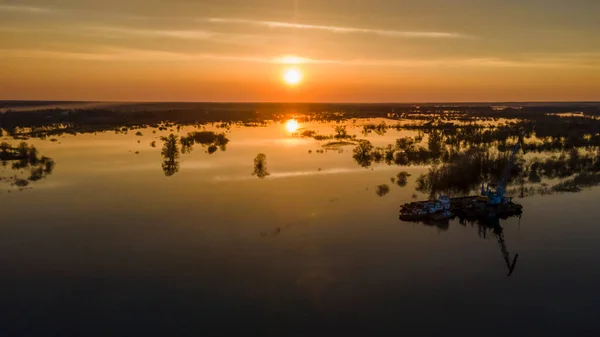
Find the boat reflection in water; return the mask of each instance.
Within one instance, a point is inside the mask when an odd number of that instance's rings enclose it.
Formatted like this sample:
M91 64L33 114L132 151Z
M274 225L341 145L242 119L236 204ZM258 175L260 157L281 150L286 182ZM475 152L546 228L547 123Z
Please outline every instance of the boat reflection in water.
M507 276L511 276L514 272L519 254L515 254L512 258L507 248L503 232L503 228L500 224L500 219L505 220L511 217L521 217L521 207L511 212L497 213L491 213L484 215L473 212L459 212L450 216L446 217L435 218L430 216L419 218L412 218L412 220L408 220L401 213L400 219L404 221L418 222L428 226L434 226L440 230L444 231L448 230L452 219L457 218L460 224L464 226L468 224L472 226L476 225L478 229L478 234L480 238L485 239L489 237L490 233L495 237L500 248L501 254L507 268Z
M510 217L520 217L520 211L518 214L514 213L511 215L499 215L495 214L484 217L460 217L459 221L462 225L471 224L471 225L476 224L478 228L478 233L481 238L486 239L488 238L488 234L490 231L496 239L499 245L503 259L506 265L508 271L507 276L511 276L513 274L519 254L515 254L512 259L508 251L503 233L503 228L500 224L500 219L505 220Z

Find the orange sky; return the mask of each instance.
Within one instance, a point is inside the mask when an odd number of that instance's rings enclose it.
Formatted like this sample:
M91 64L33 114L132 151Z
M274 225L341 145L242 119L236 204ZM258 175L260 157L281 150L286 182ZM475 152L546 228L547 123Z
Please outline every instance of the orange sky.
M387 102L448 101L523 101L600 100L600 22L595 15L600 12L600 2L591 0L558 1L478 0L435 0L309 1L305 0L211 1L108 0L0 1L0 99L189 101L304 101ZM287 86L282 79L283 72L292 65L303 72L303 82L296 86Z

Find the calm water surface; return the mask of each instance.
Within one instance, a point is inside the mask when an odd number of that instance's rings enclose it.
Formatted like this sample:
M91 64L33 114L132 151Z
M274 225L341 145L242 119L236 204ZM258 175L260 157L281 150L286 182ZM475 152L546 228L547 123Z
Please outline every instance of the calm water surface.
M522 216L501 220L502 236L473 223L461 224L458 218L438 227L398 220L398 205L428 196L415 191L415 178L429 169L424 166L397 167L378 163L368 168L359 167L352 157L352 145L317 152L326 141L295 137L284 123L271 123L264 127L233 126L228 130L207 126L206 130L227 133L227 148L208 155L207 148L195 144L192 152L179 155L179 171L167 178L161 167L161 136L168 136L170 130L141 129L142 136L109 132L56 137L58 141L32 139L27 141L57 163L52 174L21 191L4 184L0 196L0 336L136 336L267 335L520 336L599 336L600 264L599 189L587 189L579 193L527 197L517 201L525 207ZM373 134L366 138L381 147L414 132L393 130L381 136ZM252 174L258 153L265 153L268 175L263 180ZM299 127L332 134L335 124L310 123ZM509 277L502 244L511 258L520 254L513 274ZM412 174L403 188L389 180L402 170ZM376 186L387 184L390 192L379 197ZM198 129L189 126L173 132L181 136ZM15 174L10 165L0 170L4 177ZM346 123L351 134L361 134L351 121Z

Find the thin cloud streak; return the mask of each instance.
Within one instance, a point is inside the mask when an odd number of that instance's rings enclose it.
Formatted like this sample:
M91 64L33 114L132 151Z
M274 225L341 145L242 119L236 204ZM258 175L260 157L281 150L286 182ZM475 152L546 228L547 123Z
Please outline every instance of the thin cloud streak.
M470 37L462 34L447 32L410 31L387 30L350 27L302 24L286 22L250 20L246 19L226 18L208 18L207 21L212 23L231 24L253 25L269 27L270 28L284 28L310 30L318 30L344 34L353 33L370 34L390 37L413 38L466 38Z
M85 29L97 32L105 33L111 36L127 35L145 37L163 37L196 40L194 39L204 40L213 38L219 34L208 31L200 30L159 30L141 29L129 28L107 27L88 27Z
M49 59L64 59L94 61L153 61L162 62L211 60L218 61L246 62L263 63L273 63L271 59L266 58L209 54L194 54L170 52L152 50L113 48L106 48L100 50L85 52L79 52L52 50L36 49L0 49L0 56L22 58Z
M0 5L0 12L8 12L25 13L40 14L49 13L53 11L51 10L46 8L27 6L5 5Z
M207 30L169 30L137 28L121 27L95 26L83 27L83 30L79 34L112 38L131 37L148 38L161 38L185 40L199 40L208 41L208 40L222 44L228 44L242 46L246 46L267 45L272 40L268 36L218 32Z
M86 52L74 52L66 50L24 49L0 49L0 57L32 58L41 59L65 59L95 61L129 61L144 62L203 61L236 62L275 64L317 64L348 66L377 66L415 68L420 67L424 68L431 67L471 67L494 68L600 68L600 62L595 58L568 57L558 58L531 58L524 60L515 60L496 58L465 58L417 59L391 59L387 60L365 59L346 60L326 59L315 59L293 56L271 57L247 56L201 53L190 53L170 52L154 50L118 48L108 47Z

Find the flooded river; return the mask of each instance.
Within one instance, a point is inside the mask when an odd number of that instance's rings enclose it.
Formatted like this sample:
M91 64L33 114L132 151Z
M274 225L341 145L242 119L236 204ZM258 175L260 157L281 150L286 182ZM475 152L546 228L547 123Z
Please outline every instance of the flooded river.
M455 196L475 194L484 178L473 179L471 171L463 167L459 185L442 184L433 176L457 181L450 165L467 147L460 143L455 154L434 154L452 146L443 141L436 146L431 132L397 126L398 121L380 118L331 121L287 117L256 123L159 124L71 134L56 132L39 137L4 131L3 138L14 158L7 155L0 170L0 312L0 336L146 336L255 335L278 336L335 335L479 336L597 336L600 332L599 317L600 247L599 209L600 189L586 185L566 191L554 186L594 166L595 148L579 149L579 155L563 150L571 168L571 175L532 173L531 159L561 158L558 151L519 154L520 181L512 177L507 190L523 208L523 215L504 219L452 220L438 223L404 222L397 217L400 204L446 194ZM410 138L415 149L420 146L430 152L404 158L397 154ZM496 143L485 145L487 153L499 153ZM517 253L518 257L513 273L507 276ZM22 140L25 156L17 158ZM512 138L505 145L508 152L514 143ZM372 146L361 153L361 143Z

